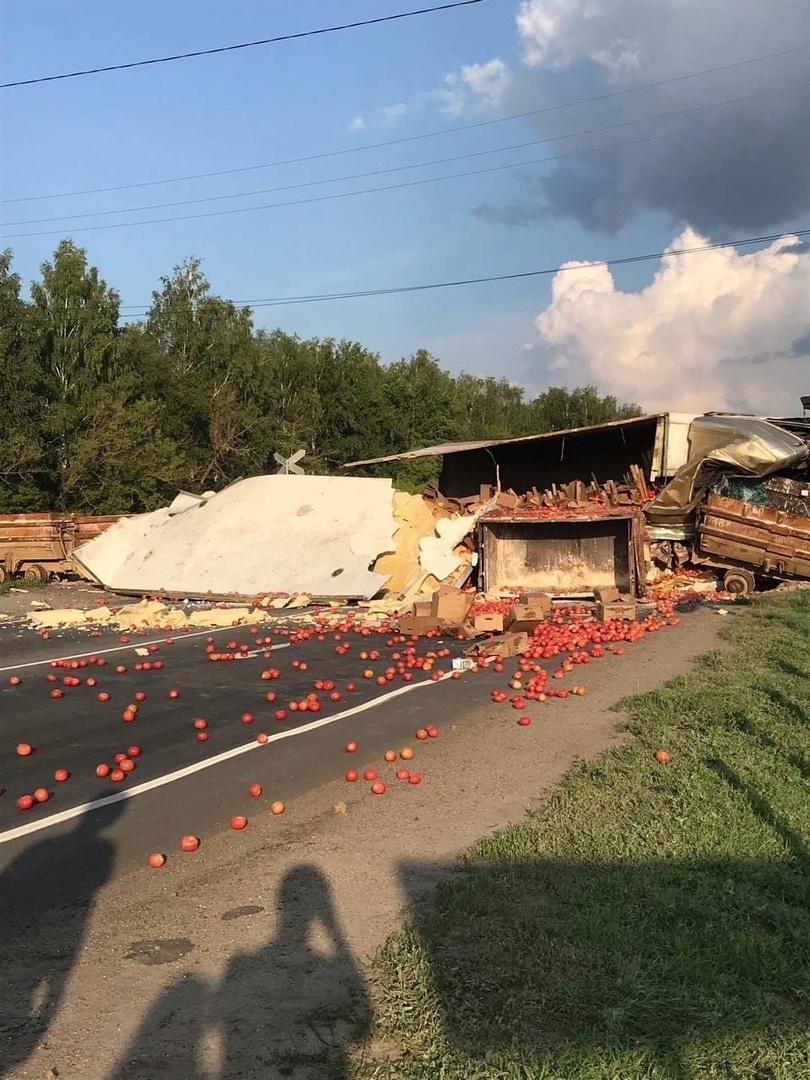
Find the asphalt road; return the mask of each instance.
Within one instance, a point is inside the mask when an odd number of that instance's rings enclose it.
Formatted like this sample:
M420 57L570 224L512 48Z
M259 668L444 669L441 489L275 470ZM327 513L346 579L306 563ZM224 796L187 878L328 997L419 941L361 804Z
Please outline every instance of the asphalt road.
M498 676L487 675L435 682L419 670L409 685L399 676L382 686L362 676L367 668L381 675L402 646L388 646L389 635L343 635L350 645L347 655L337 655L334 633L291 645L276 622L251 633L247 627L179 634L125 635L107 630L94 640L82 631L63 631L49 640L9 627L0 628L0 874L5 908L57 905L76 888L77 878L94 878L101 858L118 874L145 860L151 851L177 852L180 836L190 832L204 840L229 826L231 815L265 813L273 799L287 801L342 775L346 769L379 761L385 750L413 742L417 727L461 720L471 705L480 703ZM342 698L334 704L321 692L322 712L289 712L288 701L304 699L317 679L333 681ZM97 777L95 769L132 745L140 747L135 769L120 783ZM227 662L210 662L205 650L209 634L220 652L232 641L249 648L248 657ZM48 789L49 801L22 812L16 799L40 787ZM464 646L458 641L420 640L419 655L446 646L457 656ZM123 722L122 713L138 691L145 693L134 722ZM208 720L208 741L197 742L194 718ZM270 659L256 646L257 638L273 637ZM281 679L265 682L260 675L268 666L280 669ZM162 661L162 670L135 671L135 663ZM74 658L83 667L53 667L54 660ZM249 783L262 784L263 796L252 799L247 790ZM377 649L381 659L363 662L358 653ZM21 741L34 747L30 756L19 756L15 748ZM344 752L349 739L361 744L356 756ZM54 782L55 769L69 770L67 782ZM78 687L63 686L64 676L83 680ZM436 662L447 673L451 671L451 657ZM283 723L273 717L278 707L288 712ZM151 646L155 649L145 658L134 651ZM264 700L269 689L278 694L275 703ZM266 732L270 740L262 746L255 736ZM252 723L241 722L245 712L255 715ZM98 701L100 691L110 694L109 702ZM64 691L60 699L50 697L55 688Z

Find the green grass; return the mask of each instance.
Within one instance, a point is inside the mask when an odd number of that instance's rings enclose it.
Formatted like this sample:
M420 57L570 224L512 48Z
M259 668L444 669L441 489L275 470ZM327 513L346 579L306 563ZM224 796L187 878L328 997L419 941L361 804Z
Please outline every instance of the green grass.
M377 959L374 988L376 1016L373 1038L355 1055L352 1076L359 1080L801 1080L810 1071L810 592L762 598L731 626L732 648L713 654L666 688L625 701L632 739L592 762L579 764L535 815L480 842L425 906L415 904L402 931L391 938ZM673 755L669 765L655 764L652 754L663 746ZM418 868L405 865L401 877L406 892Z

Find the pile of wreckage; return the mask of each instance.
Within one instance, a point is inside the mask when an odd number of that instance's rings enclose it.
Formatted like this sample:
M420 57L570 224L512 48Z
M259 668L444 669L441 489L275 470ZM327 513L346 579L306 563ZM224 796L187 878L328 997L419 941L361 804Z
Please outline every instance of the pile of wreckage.
M423 633L441 626L467 627L472 633L506 630L505 621L468 619L473 604L505 598L518 605L508 624L526 624L554 598L633 607L652 583L686 565L709 571L731 592L750 592L761 578L810 579L810 418L774 419L724 415L658 414L525 438L430 446L395 457L440 457L440 483L417 495L396 491L390 479L299 475L256 476L203 496L181 493L169 507L109 523L91 540L66 553L69 563L83 576L118 594L251 604L280 609L320 601L361 603L371 617L400 616L403 632ZM347 470L395 459L386 458L347 464Z

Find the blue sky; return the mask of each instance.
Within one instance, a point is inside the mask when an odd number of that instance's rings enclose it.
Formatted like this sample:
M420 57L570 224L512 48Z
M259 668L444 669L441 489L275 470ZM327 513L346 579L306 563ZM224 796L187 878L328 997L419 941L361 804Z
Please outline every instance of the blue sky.
M3 200L176 177L343 149L479 121L602 90L618 78L650 78L642 63L628 73L614 70L587 45L567 57L558 41L547 63L527 60L527 35L519 32L515 15L560 15L558 0L487 0L479 5L380 26L205 58L0 92ZM554 145L323 187L123 216L14 226L15 222L249 192L486 150L561 133L559 127L516 121L330 159L202 180L78 197L4 204L0 244L14 247L16 270L28 281L64 234L76 238L131 311L147 302L159 278L187 256L199 255L216 291L235 300L372 288L501 273L663 249L689 220L676 205L641 207L615 229L596 225L581 211L558 210L517 228L475 208L510 203L536 177L551 176L554 165L503 171L406 189L220 217L84 232L86 226L289 200L518 161L552 152ZM109 3L89 0L7 0L1 6L3 81L231 43L422 7L406 0L188 0ZM255 311L255 323L300 334L356 338L391 360L426 346L451 369L506 375L536 388L547 382L551 355L521 348L534 339L533 319L549 305L551 280L540 279L427 293ZM484 65L496 58L510 77L501 96L467 88L450 102L464 65ZM709 65L714 57L692 48L657 59L655 72L664 76ZM569 132L616 121L615 116L585 105L564 115ZM732 60L768 50L754 25L750 40L727 40L725 55ZM646 264L615 276L622 289L649 286L658 265ZM716 82L674 105L739 90ZM639 118L661 110L662 102L648 97L636 104ZM3 240L9 233L50 231L54 234ZM803 217L793 206L776 221L790 223ZM688 5L692 0L661 0L661 10ZM639 0L615 0L629 17ZM774 0L794 15L793 0ZM570 376L593 373L575 366ZM625 42L624 30L609 31Z

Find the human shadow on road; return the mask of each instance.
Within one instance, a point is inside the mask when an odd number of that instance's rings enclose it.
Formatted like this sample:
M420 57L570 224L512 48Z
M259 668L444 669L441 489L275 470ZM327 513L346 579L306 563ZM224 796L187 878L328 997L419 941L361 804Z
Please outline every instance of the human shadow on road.
M95 897L111 876L117 846L103 834L124 812L125 802L121 801L83 814L69 833L55 833L21 852L0 874L0 1078L25 1061L37 1045L43 1041L61 1003L68 978L82 948Z
M202 1004L200 983L194 978L179 978L154 1005L123 1062L109 1080L140 1080L158 1075L167 1080L247 1080L248 1076L271 1080L345 1080L348 1046L366 1033L370 1020L370 1006L365 981L344 938L334 910L330 888L323 874L313 866L299 865L287 874L278 889L275 933L260 950L235 953L220 980Z

